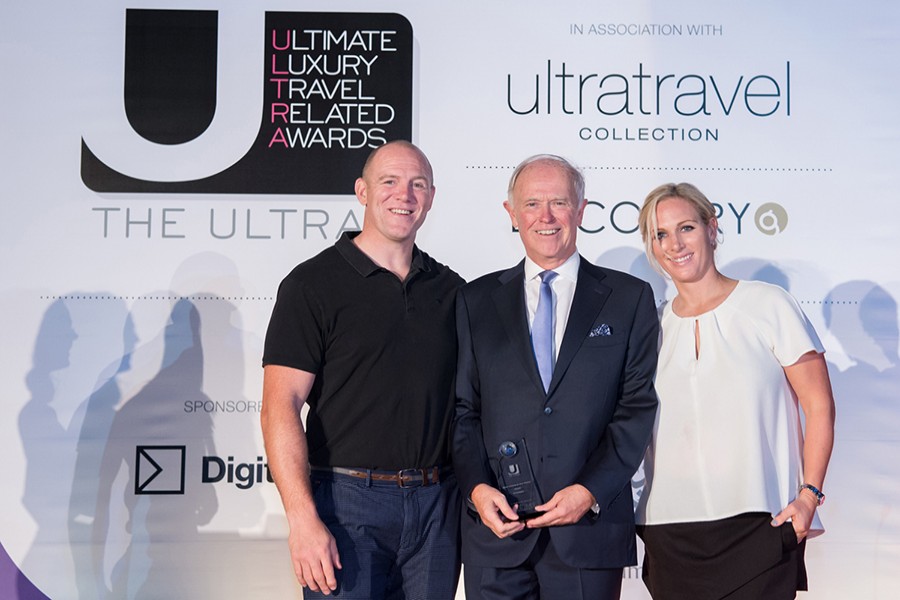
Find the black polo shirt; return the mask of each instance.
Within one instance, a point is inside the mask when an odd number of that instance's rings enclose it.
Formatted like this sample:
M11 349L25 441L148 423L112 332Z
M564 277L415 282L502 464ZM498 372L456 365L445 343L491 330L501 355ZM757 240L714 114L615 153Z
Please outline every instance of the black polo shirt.
M266 335L263 365L281 365L315 373L315 381L307 401L310 408L306 426L310 465L356 467L393 470L449 465L449 430L454 407L454 379L457 349L455 328L454 301L457 288L464 282L457 274L414 247L411 269L405 281L376 264L351 241L355 234L344 234L333 247L300 264L282 281Z

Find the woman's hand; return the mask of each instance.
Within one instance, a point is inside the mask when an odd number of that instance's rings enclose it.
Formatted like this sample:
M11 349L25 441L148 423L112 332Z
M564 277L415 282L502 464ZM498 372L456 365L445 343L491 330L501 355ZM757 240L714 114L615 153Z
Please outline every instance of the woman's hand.
M789 504L777 515L773 519L770 524L774 527L779 527L790 518L799 544L808 534L818 504L817 500L813 494L805 490L801 490L796 499Z

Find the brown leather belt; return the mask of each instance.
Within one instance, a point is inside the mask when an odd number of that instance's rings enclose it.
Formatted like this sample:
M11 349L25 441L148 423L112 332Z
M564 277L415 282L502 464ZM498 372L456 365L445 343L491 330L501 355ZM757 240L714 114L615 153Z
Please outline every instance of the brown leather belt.
M395 482L401 488L426 486L439 483L441 479L441 469L437 467L403 469L398 471L389 471L362 469L355 469L339 467L325 467L311 466L311 471L328 472L375 481Z

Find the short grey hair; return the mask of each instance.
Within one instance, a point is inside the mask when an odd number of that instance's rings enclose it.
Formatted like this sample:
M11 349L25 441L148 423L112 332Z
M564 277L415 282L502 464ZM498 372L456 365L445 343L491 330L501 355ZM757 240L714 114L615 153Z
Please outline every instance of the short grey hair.
M564 171L576 196L574 200L577 206L585 199L585 183L583 174L577 167L564 158L557 155L549 154L537 154L524 159L515 169L510 178L507 193L507 199L511 204L513 201L513 191L516 183L520 175L529 167L536 164L543 164L556 166Z

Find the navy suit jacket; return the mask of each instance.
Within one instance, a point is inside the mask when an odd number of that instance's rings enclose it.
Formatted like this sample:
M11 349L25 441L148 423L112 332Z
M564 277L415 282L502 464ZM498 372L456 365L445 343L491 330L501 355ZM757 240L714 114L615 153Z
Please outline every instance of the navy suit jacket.
M531 344L524 290L524 261L511 269L483 276L460 289L457 299L457 325L459 348L456 408L453 433L453 462L462 493L467 497L480 482L497 488L498 448L504 441L525 439L542 499L546 502L560 489L579 482L592 492L601 509L597 517L590 512L575 524L548 528L555 549L565 563L576 568L612 568L636 564L635 533L631 481L648 444L658 404L653 382L657 360L659 325L652 290L646 282L620 272L599 267L581 258L575 293L548 393L544 391ZM462 511L462 562L476 566L506 568L520 565L528 556L537 540L538 530L527 530L502 540L468 511Z

